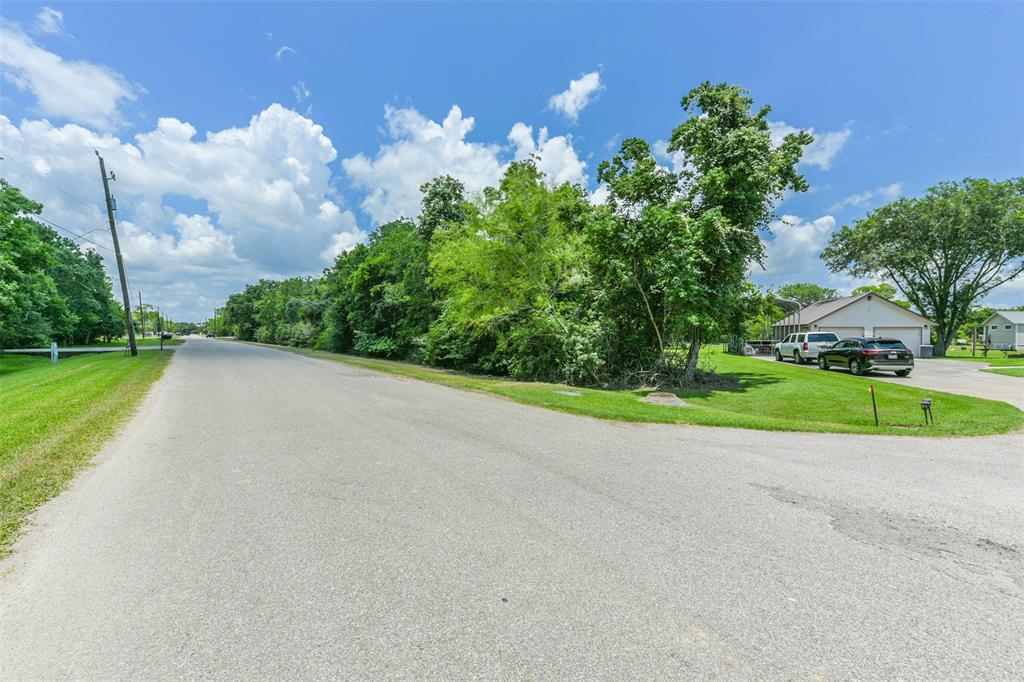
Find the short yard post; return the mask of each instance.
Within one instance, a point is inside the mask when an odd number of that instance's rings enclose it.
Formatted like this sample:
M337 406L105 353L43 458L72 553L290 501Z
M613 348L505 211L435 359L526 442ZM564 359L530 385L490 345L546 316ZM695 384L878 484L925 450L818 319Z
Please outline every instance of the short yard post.
M51 341L50 350L51 360L51 364L56 365L59 359L58 346L55 341Z
M879 425L878 413L876 400L874 388L872 384L869 388L872 402L875 424L877 428Z

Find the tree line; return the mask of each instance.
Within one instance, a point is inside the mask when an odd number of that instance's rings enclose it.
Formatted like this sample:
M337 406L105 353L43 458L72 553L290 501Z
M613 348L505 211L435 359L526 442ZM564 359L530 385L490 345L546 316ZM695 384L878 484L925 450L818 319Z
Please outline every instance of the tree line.
M0 178L0 348L47 346L53 339L62 344L85 344L122 335L125 327L123 314L112 293L112 285L105 273L102 257L94 251L84 251L73 241L61 236L53 229L33 217L41 214L43 206L25 197L18 188Z
M518 378L585 384L674 384L701 380L698 361L701 344L741 330L745 320L766 300L751 284L746 273L765 256L761 238L784 191L806 191L807 183L796 169L804 147L813 139L803 131L773 144L767 120L770 106L755 108L752 99L738 86L705 82L681 99L684 119L671 133L667 151L684 161L676 171L659 164L649 144L641 138L627 138L613 158L600 164L597 178L608 193L604 203L594 206L584 188L568 184L553 187L531 159L509 164L498 185L469 198L461 182L444 175L423 185L420 215L380 224L366 242L341 255L320 277L258 282L227 298L221 323L240 339L358 353Z

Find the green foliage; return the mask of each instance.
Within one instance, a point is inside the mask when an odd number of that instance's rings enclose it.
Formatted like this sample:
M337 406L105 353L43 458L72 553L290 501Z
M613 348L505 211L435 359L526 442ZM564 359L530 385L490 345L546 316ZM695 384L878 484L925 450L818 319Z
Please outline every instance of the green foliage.
M914 307L935 322L935 355L942 356L966 319L973 304L995 288L1024 272L1024 177L1001 181L975 179L937 184L921 198L901 198L874 211L865 218L834 233L822 256L832 271L846 271L857 276L883 277L893 282Z
M357 352L390 358L410 358L415 356L419 339L426 332L433 315L432 301L427 286L427 254L426 245L415 224L406 220L398 220L383 225L371 235L366 252L348 275L347 280L351 293L346 319L353 336L353 349Z
M79 246L33 218L42 212L42 205L28 199L15 187L0 178L0 347L41 346L55 340L63 344L92 342L98 338L109 338L123 332L123 317L112 295L111 284L104 271L102 258L95 252L82 252Z
M304 284L316 292L289 292L300 301L282 308L281 284L263 282L229 298L225 313L238 337L385 357L413 359L449 368L577 384L672 383L680 379L680 366L693 379L701 341L723 334L741 334L748 321L763 313L764 297L750 286L746 273L764 254L759 231L766 227L782 191L807 189L795 167L809 134L790 135L778 146L772 144L766 118L769 107L751 113L752 102L739 87L704 83L683 98L686 120L674 131L669 149L685 157L685 170L677 174L660 167L645 140L628 138L614 158L601 164L598 178L609 189L606 206L591 206L583 189L568 184L553 188L531 160L511 163L497 187L488 188L470 203L460 182L445 175L423 185L422 212L415 223L404 219L378 227L367 242L339 256L321 280ZM677 348L688 341L691 353L683 364Z
M589 297L582 255L584 228L591 209L581 189L566 184L551 190L531 161L512 163L498 187L487 190L482 206L464 225L436 235L431 261L432 284L445 298L442 320L444 333L433 336L429 357L465 357L471 348L492 349L493 358L472 357L470 363L521 378L597 379L601 362L591 337L595 322L587 313Z
M792 283L779 288L778 295L782 298L793 300L798 302L803 307L822 301L833 299L838 297L838 292L834 289L825 287L812 283Z
M887 283L882 283L875 285L863 285L854 289L851 294L856 295L863 293L874 293L904 308L910 309L912 304L908 301L898 298L898 292L895 286Z
M421 204L421 212L417 224L418 231L428 245L437 230L455 228L464 223L472 212L474 207L466 201L464 184L448 175L443 175L422 185L419 190L424 194Z

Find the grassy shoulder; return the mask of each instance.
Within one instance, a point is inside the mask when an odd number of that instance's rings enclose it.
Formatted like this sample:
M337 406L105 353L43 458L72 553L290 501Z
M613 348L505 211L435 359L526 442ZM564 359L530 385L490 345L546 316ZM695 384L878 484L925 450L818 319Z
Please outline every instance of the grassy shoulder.
M986 357L979 348L973 356L970 349L963 350L951 347L947 351L945 359L961 360L987 363L993 366L1020 366L1024 367L1024 353L1017 351L1010 351L1005 353L1002 351L990 351ZM935 358L940 360L943 358Z
M18 356L0 356L0 558L7 554L27 514L44 502L58 494L75 474L132 414L149 387L161 374L171 354L145 353L133 358L112 353L79 356L51 365L49 359Z
M735 388L677 392L690 407L673 407L649 404L639 401L648 391L591 389L536 382L521 382L441 370L414 364L303 349L272 346L284 350L420 380L503 396L521 403L597 418L638 422L691 424L769 430L940 436L961 436L1003 433L1024 427L1024 413L1006 403L919 389L886 382L871 382L870 377L857 377L835 371L828 372L726 354L710 348L706 356L707 366L739 382ZM936 424L925 428L919 400L931 397ZM869 386L874 384L881 426L875 428Z
M991 367L982 369L982 371L992 373L1015 377L1024 379L1024 366L1016 367L1015 365L1010 367Z

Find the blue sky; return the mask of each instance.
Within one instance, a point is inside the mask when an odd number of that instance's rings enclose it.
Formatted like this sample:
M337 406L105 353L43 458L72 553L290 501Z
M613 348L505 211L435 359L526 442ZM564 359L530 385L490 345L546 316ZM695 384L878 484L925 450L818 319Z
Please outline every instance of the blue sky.
M133 286L179 319L202 319L231 292L257 277L316 273L383 220L416 211L415 187L436 172L452 172L473 188L491 183L510 160L533 152L551 177L583 182L594 192L596 168L625 136L664 140L681 120L680 97L702 80L737 82L774 109L770 117L780 134L790 127L812 129L819 139L802 168L813 190L784 200L768 248L767 273L755 268L753 279L764 286L811 280L846 290L858 282L826 271L816 256L831 231L896 196L917 194L938 181L974 176L1004 178L1024 172L1024 3L940 3L543 3L287 3L22 3L4 2L0 57L0 144L3 175L48 206L44 217L83 234L102 224L102 198L93 147L99 148L115 173L127 266ZM1024 285L1018 280L989 296L997 306L1024 303ZM89 238L108 245L102 230Z

